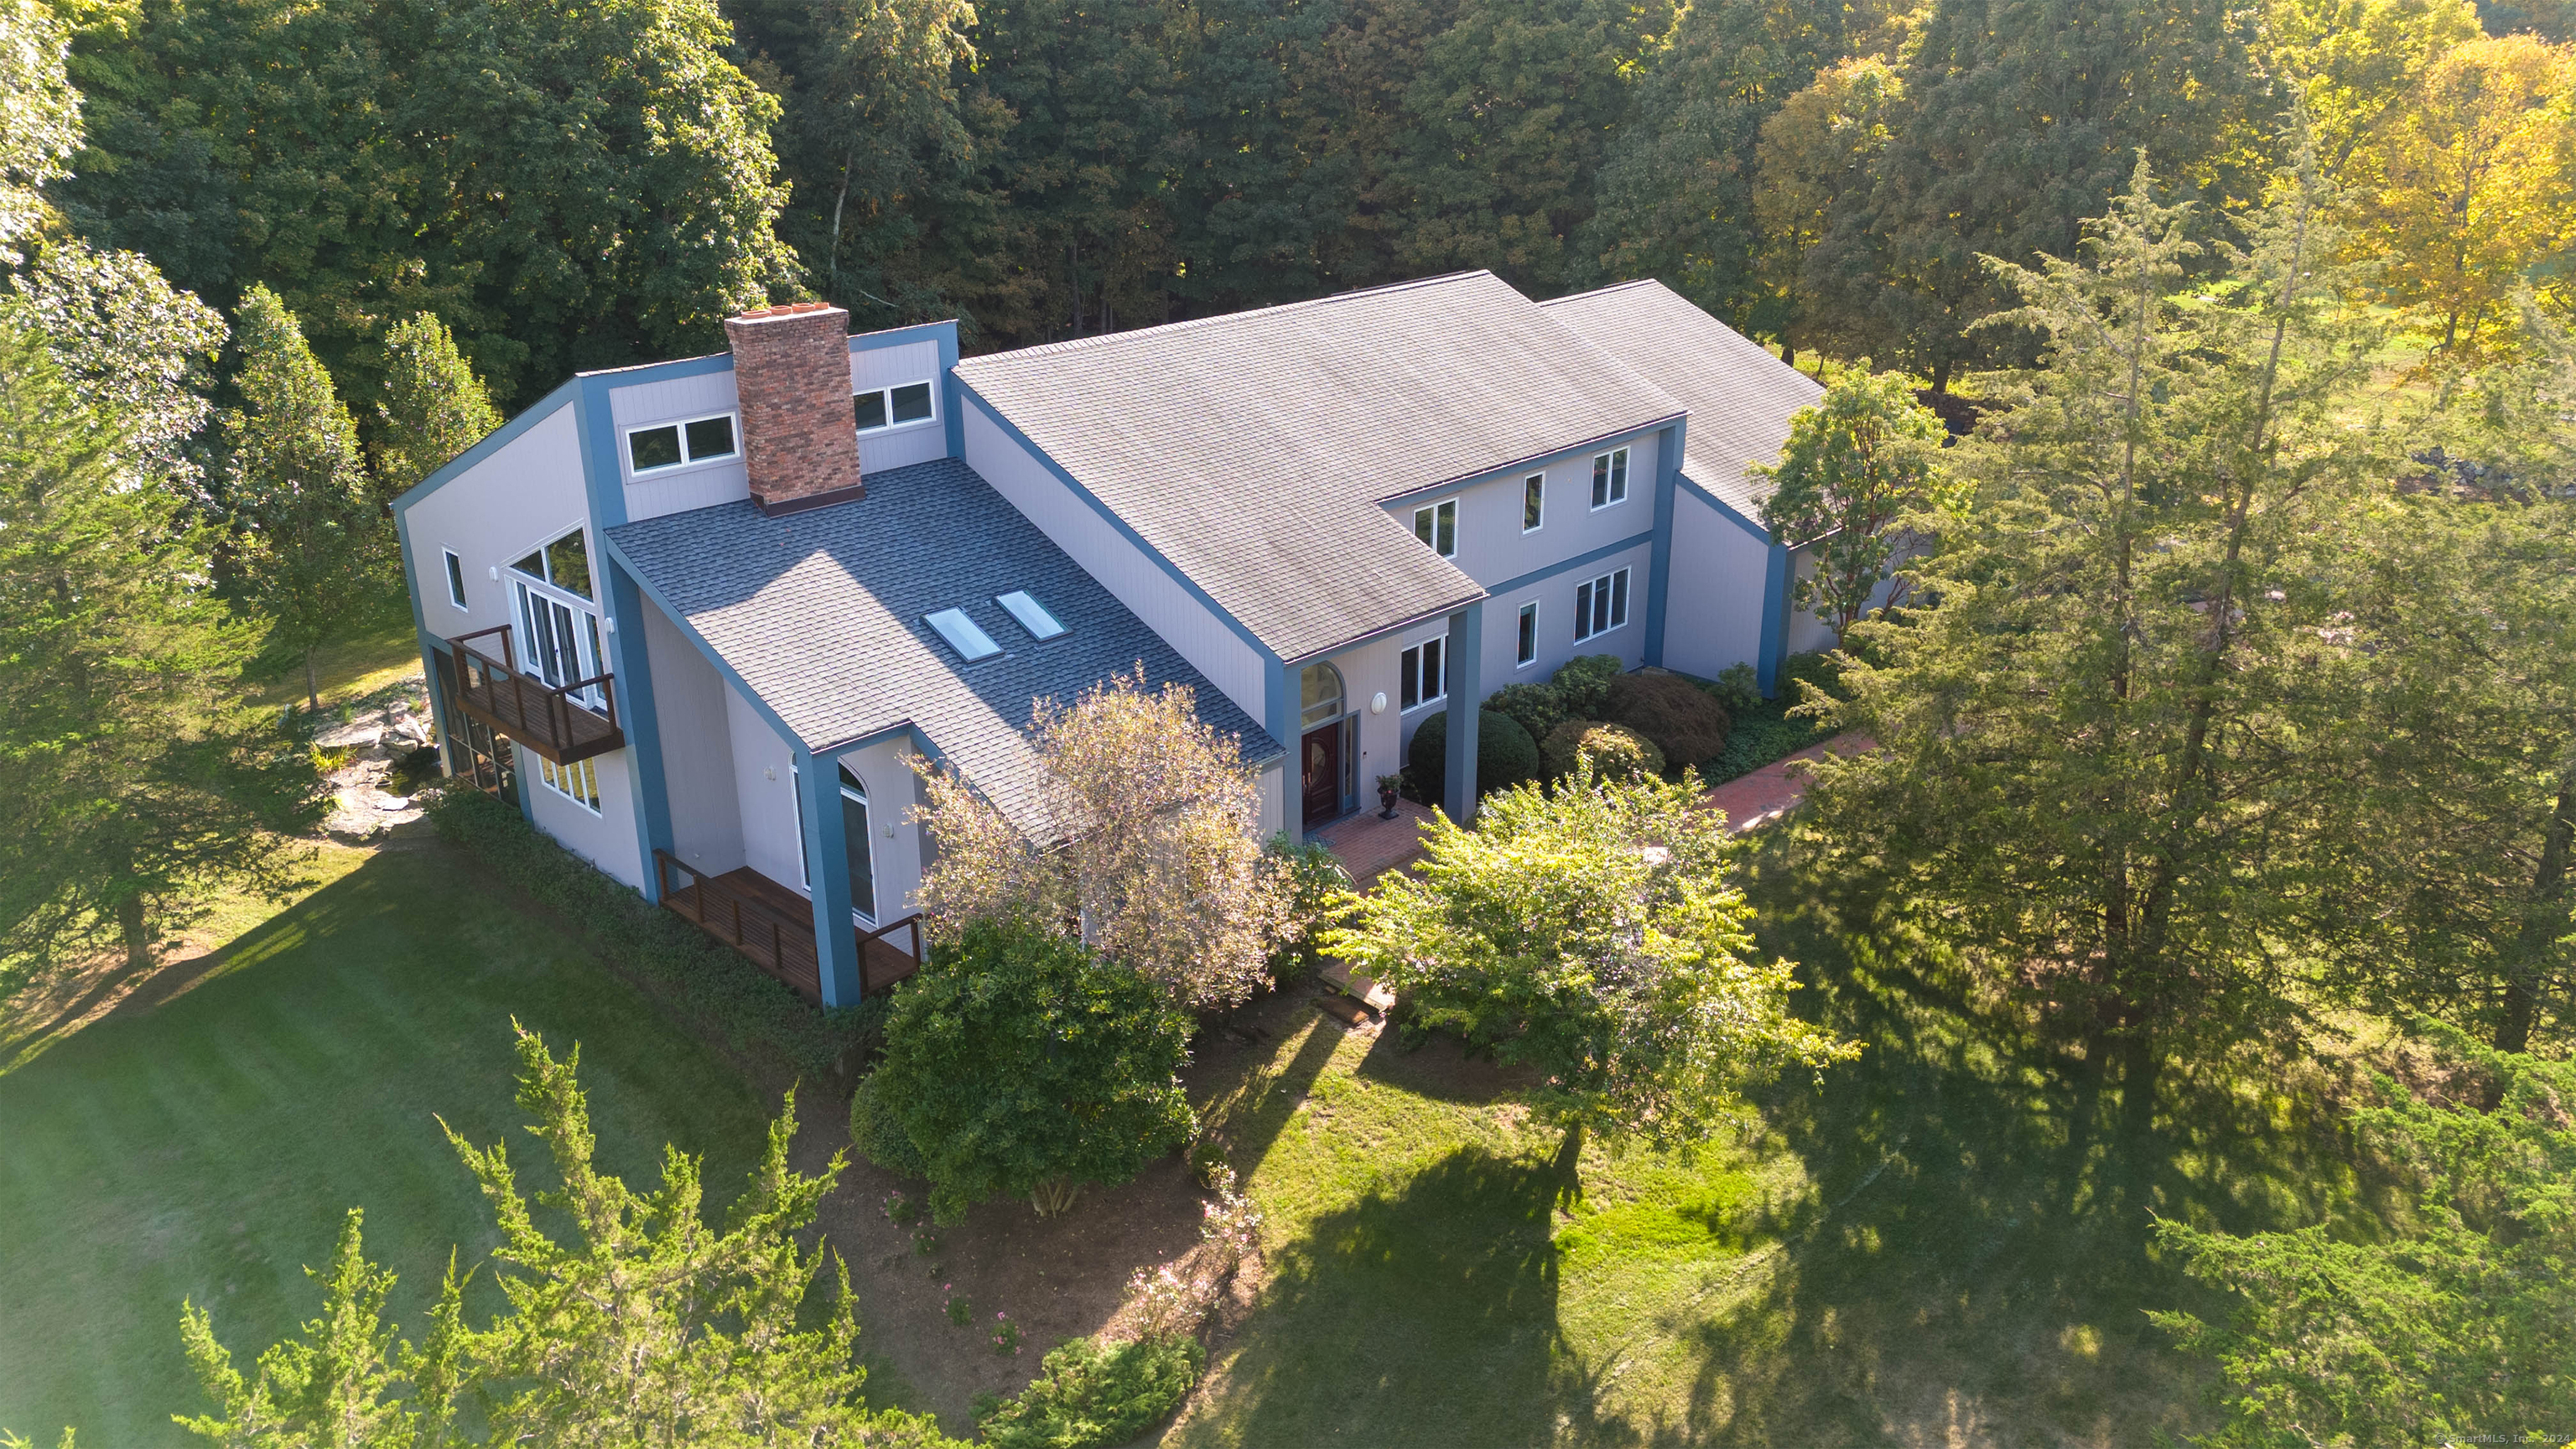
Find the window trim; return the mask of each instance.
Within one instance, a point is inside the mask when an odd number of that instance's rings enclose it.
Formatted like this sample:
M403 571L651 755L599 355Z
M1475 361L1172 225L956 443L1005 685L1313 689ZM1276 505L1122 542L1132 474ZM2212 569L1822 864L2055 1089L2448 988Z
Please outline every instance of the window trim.
M460 554L452 548L442 546L441 550L444 560L446 577L451 605L461 611L471 611L465 595L464 572Z
M1533 599L1520 604L1516 615L1519 625L1519 633L1516 640L1516 669L1529 668L1536 665L1540 610L1540 601Z
M1527 475L1524 479L1523 500L1523 522L1521 532L1526 535L1541 531L1545 523L1545 501L1547 474L1542 471ZM1538 521L1531 521L1532 502L1537 504Z
M1632 611L1629 607L1634 590L1631 564L1578 582L1574 642L1581 643L1627 627ZM1600 628L1589 628L1590 622L1595 613L1607 615L1609 621ZM1605 594L1614 602L1606 607L1598 602Z
M1415 641L1399 651L1399 716L1446 702L1449 679L1449 635L1445 632ZM1421 652L1428 645L1438 645L1440 676L1440 693L1425 697L1419 696ZM1410 683L1418 693L1415 702L1409 705L1402 704L1403 690Z
M595 816L604 816L603 803L586 800L557 784L553 777L559 774L569 777L577 773L585 779L594 796L601 794L595 768L595 758L587 758L560 766L537 755L539 767L536 777L537 783L550 792Z
M1458 546L1459 495L1454 494L1413 508L1413 532L1418 541L1431 548L1437 556L1455 560ZM1444 552L1439 546L1441 515L1444 510L1447 515L1449 548ZM1423 538L1426 516L1430 523L1431 538Z
M1596 476L1603 485L1600 491L1607 495L1605 501L1591 502L1590 511L1597 512L1622 504L1630 498L1629 475L1632 460L1630 446L1623 445L1594 455L1593 460Z
M1073 631L1027 589L1015 589L994 596L994 602L1008 615L1036 642L1045 642L1064 637ZM1031 620L1012 603L1013 599L1021 600L1041 619L1053 627L1051 632L1040 633Z
M966 664L973 664L1004 656L1008 652L959 605L929 611L921 617L923 623ZM967 643L953 637L938 620L951 614L988 647L982 652L971 652Z
M738 409L658 421L623 428L621 432L624 449L621 461L630 479L658 478L702 465L730 460L739 461L743 455L743 439ZM676 430L682 455L678 462L640 469L634 465L632 441L637 434L671 427ZM700 458L689 455L688 429L692 424L723 418L730 421L733 445L729 452Z
M936 378L915 378L864 387L854 386L851 391L855 436L865 438L927 426L940 421L939 390ZM930 410L923 418L899 421L893 419L892 391L913 386L927 387ZM887 422L871 428L858 428L856 424L856 406L858 398L875 393L884 397Z

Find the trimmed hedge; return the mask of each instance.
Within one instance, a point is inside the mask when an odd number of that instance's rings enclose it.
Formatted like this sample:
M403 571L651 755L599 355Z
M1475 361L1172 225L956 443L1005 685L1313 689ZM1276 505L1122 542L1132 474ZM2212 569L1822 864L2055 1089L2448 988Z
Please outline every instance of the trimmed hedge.
M1600 718L1631 727L1653 741L1676 770L1717 756L1724 749L1731 721L1725 708L1708 692L1677 674L1626 674L1611 680Z
M1550 682L1566 719L1598 719L1603 718L1610 684L1623 674L1621 657L1614 654L1595 654L1573 658L1556 671Z
M473 788L451 787L436 793L426 811L439 835L463 849L588 934L616 966L639 979L688 1021L742 1054L846 1093L855 1082L878 1035L891 998L882 993L855 1007L823 1012L687 922L656 906L535 830L518 812Z
M1068 1340L1045 1356L1041 1374L1017 1400L979 1399L976 1409L984 1444L1001 1449L1098 1449L1127 1443L1175 1411L1195 1383L1205 1361L1205 1351L1195 1339L1176 1335L1105 1346L1090 1338Z
M1611 778L1660 777L1666 765L1666 758L1654 742L1632 727L1615 723L1575 720L1562 724L1550 734L1541 750L1547 777L1551 782L1575 773L1579 754L1589 753L1597 776Z
M1525 729L1509 716L1482 708L1478 721L1477 776L1480 795L1539 777L1540 751ZM1445 794L1447 711L1432 713L1416 729L1408 750L1406 777L1413 798L1423 804L1441 804Z

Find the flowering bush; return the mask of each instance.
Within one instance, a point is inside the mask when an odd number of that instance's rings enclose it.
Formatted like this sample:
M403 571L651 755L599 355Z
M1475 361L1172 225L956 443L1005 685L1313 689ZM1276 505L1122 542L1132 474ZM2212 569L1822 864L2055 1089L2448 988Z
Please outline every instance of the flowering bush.
M997 1311L995 1315L996 1325L990 1338L997 1355L1016 1356L1020 1351L1020 1331L1016 1323L1010 1320L1005 1312Z

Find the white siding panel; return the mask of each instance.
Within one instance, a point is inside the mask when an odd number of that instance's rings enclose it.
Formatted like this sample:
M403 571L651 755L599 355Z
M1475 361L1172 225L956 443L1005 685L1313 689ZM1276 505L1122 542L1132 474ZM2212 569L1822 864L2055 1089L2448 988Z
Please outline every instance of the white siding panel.
M587 504L573 407L568 403L407 510L407 528L414 557L407 560L412 585L420 594L423 619L430 632L449 638L512 622L508 586L494 577L509 562L572 527L587 524ZM456 550L463 566L468 608L460 611L449 601L442 549ZM592 559L603 557L595 535L589 541Z
M1567 661L1578 656L1608 653L1619 655L1623 669L1635 670L1643 661L1649 591L1653 586L1650 541L1578 568L1565 570L1531 585L1490 598L1484 606L1481 686L1486 696L1511 683L1547 681ZM1628 623L1578 642L1573 638L1577 588L1624 567L1630 570ZM1535 662L1525 668L1517 664L1518 612L1523 603L1538 603Z
M882 925L917 911L922 864L920 857L921 833L909 823L918 798L909 742L897 738L840 755L837 762L859 777L869 799L870 848L878 906L874 919ZM894 939L900 945L908 944L909 936L900 932Z
M739 406L734 377L729 368L692 376L638 383L610 389L610 411L617 428L618 465L630 519L642 519L747 498L747 475L738 449L733 458L656 473L640 481L634 476L624 440L627 428L731 411Z
M1663 664L1679 672L1710 679L1736 663L1759 663L1768 547L1692 493L1683 490L1676 498Z
M1539 571L1617 541L1650 531L1654 521L1653 495L1658 435L1653 431L1482 481L1453 493L1425 494L1389 508L1399 524L1411 529L1414 511L1453 496L1459 500L1457 566L1484 587ZM1589 507L1592 458L1622 445L1630 450L1627 498L1595 512ZM1546 477L1542 525L1537 531L1523 532L1526 478L1535 472Z
M715 875L741 867L745 862L742 824L724 679L658 606L647 600L644 625L665 771L675 853L691 866Z
M792 752L764 718L730 686L725 693L729 729L733 742L733 769L740 810L744 865L792 889L802 883L802 846L799 833Z
M859 443L862 477L904 466L935 460L946 456L946 435L944 425L934 420L861 438Z
M964 419L967 463L1145 623L1255 720L1265 720L1264 699L1267 671L1263 659L1218 617L977 408L969 404Z
M1413 638L1440 632L1444 626L1435 623L1414 629L1408 638L1384 637L1351 648L1329 658L1343 675L1347 707L1358 716L1355 775L1362 807L1375 809L1375 777L1396 772L1403 766L1403 752L1410 735L1406 727L1433 712L1426 710L1407 717L1400 713L1397 665L1402 647ZM1372 712L1372 703L1383 696L1384 708Z
M603 809L597 814L548 788L538 774L541 762L532 753L520 752L518 769L527 776L527 792L536 826L575 854L622 883L641 889L644 868L634 814L630 774L632 752L622 750L591 759Z
M934 338L851 352L850 363L853 391L920 381L936 381L939 370L938 345Z

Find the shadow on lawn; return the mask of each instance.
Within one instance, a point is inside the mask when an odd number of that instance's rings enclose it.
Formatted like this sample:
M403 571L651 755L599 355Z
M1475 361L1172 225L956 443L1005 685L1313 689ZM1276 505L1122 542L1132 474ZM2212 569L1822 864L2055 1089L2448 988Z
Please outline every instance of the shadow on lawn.
M2368 1216L2368 1191L2318 1114L2291 1109L2284 1093L2239 1058L2170 1063L2142 1084L1993 1015L1972 1011L1886 942L1898 936L1872 921L1859 931L1816 882L1774 883L1765 898L1765 946L1805 962L1819 987L1801 1005L1868 1045L1862 1060L1831 1072L1821 1090L1779 1092L1765 1113L1778 1138L1805 1159L1816 1198L1785 1224L1775 1270L1687 1332L1700 1359L1683 1436L1698 1442L2051 1442L2075 1435L2123 1445L2194 1427L2201 1369L2173 1353L2144 1317L2150 1308L2215 1306L2148 1244L2159 1215L2242 1230Z
M1594 1438L1593 1389L1564 1348L1557 1326L1558 1267L1550 1214L1559 1182L1555 1166L1545 1157L1506 1157L1468 1146L1407 1177L1393 1195L1374 1195L1315 1220L1306 1234L1269 1254L1270 1276L1227 1377L1235 1390L1189 1424L1179 1441L1269 1444L1354 1443L1503 1446L1549 1443L1568 1428Z

